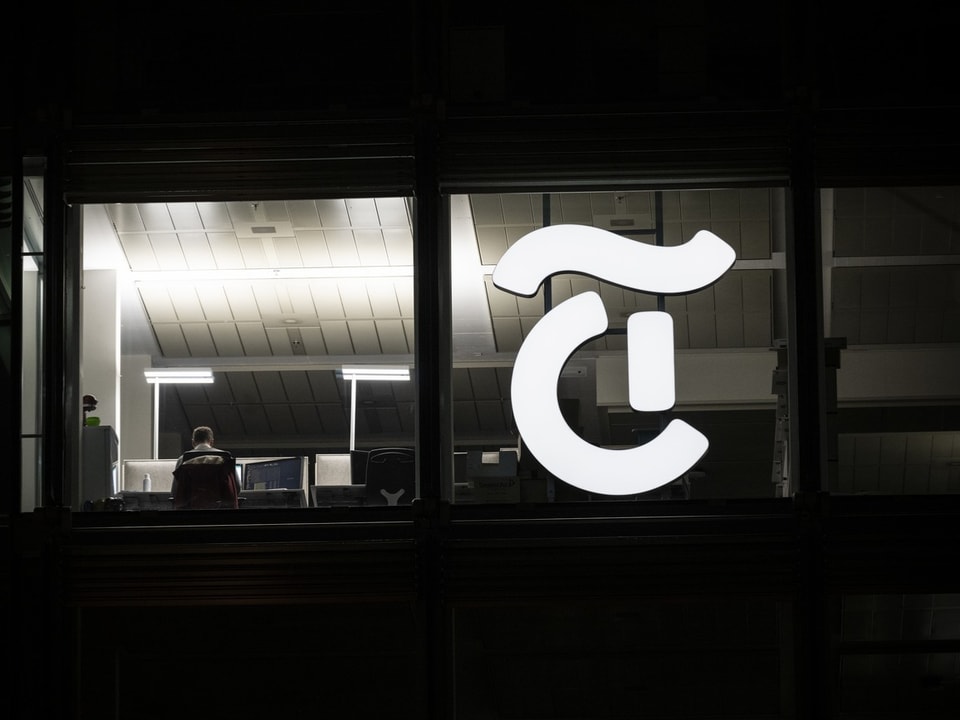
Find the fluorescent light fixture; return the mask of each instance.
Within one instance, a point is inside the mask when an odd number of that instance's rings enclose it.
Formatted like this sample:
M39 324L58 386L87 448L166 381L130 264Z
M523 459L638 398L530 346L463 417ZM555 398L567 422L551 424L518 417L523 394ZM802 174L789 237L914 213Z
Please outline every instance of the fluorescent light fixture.
M209 384L214 382L212 370L208 368L152 368L143 370L147 383L152 384Z
M278 280L367 279L413 277L413 266L342 266L338 267L271 268L248 269L207 270L136 271L129 274L130 279L138 284L199 283L210 283L234 281Z
M341 373L344 380L375 381L410 381L410 370L406 367L378 367L374 366L364 367L342 367Z
M350 382L350 430L349 447L351 451L355 449L356 437L356 386L358 381L410 381L410 371L408 367L360 366L356 367L342 367L341 372L343 379Z
M144 370L144 375L147 383L154 385L153 410L153 435L152 442L153 458L158 459L159 441L159 419L160 397L160 384L210 384L215 382L211 368L149 368Z

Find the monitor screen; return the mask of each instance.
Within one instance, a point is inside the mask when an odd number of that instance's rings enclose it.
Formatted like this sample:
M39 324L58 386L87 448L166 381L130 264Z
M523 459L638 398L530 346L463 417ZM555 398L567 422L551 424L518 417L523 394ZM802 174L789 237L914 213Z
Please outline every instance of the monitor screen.
M243 490L264 490L285 489L298 490L302 488L302 474L303 463L301 457L290 457L288 458L275 458L256 461L243 462L242 483Z

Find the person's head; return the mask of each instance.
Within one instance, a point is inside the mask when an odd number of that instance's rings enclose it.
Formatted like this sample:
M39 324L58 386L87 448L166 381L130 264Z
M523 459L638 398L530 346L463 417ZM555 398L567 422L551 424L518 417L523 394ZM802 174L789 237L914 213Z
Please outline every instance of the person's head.
M212 429L206 426L200 426L195 428L192 435L192 445L195 447L200 444L213 445L214 437Z

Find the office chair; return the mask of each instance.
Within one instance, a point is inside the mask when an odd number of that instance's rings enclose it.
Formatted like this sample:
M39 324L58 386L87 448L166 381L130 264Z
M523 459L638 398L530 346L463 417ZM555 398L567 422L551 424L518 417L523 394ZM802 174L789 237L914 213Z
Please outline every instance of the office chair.
M231 454L223 451L191 451L183 454L183 462L174 472L174 479L172 492L174 509L220 509L239 508L238 491L235 467L235 460ZM187 462L189 459L209 457L214 461Z
M414 450L409 448L379 448L370 451L367 460L365 490L365 503L369 505L387 505L391 506L411 504L416 493L415 454Z

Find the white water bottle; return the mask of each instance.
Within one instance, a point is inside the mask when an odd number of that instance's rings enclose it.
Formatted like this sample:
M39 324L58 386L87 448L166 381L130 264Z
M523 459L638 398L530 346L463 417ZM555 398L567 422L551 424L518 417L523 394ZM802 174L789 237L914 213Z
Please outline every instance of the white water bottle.
M151 477L149 473L145 473L143 480L143 486L142 488L144 492L149 492L151 489Z

